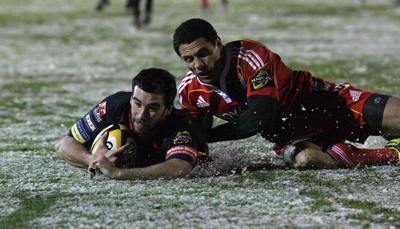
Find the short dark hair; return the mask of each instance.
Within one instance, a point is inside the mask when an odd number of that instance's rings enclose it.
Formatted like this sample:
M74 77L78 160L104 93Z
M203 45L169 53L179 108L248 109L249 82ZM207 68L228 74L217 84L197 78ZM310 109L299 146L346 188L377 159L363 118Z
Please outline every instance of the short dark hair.
M218 37L218 35L216 31L210 23L205 20L198 18L193 18L184 22L178 27L176 29L173 36L173 46L176 53L180 56L179 50L179 46L183 44L189 44L196 40L200 38L204 38L207 42L214 43Z
M151 93L159 94L164 96L164 102L167 107L173 105L174 100L176 96L177 91L176 86L176 82L175 78L172 74L165 70L156 68L148 68L150 69L145 69L139 72L132 80L132 92L134 91L135 85L146 92Z

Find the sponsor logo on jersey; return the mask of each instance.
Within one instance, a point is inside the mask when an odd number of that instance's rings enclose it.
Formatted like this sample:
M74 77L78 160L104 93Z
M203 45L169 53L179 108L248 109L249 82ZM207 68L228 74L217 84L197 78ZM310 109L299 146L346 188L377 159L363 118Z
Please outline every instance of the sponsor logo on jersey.
M200 95L196 103L197 108L198 107L206 107L211 105L201 96Z
M71 129L72 134L73 136L78 142L83 143L84 143L90 139L90 137L87 133L85 129L81 120L79 120L79 122L75 124L74 125Z
M99 113L100 117L101 117L106 114L106 101L105 101L99 105Z
M355 102L359 100L362 93L363 92L359 91L350 90L349 92L351 96L353 101Z
M166 159L168 159L173 156L176 155L183 154L188 156L192 158L191 159L195 161L197 158L198 151L195 149L191 147L185 146L174 146L168 150L166 155Z
M266 87L273 87L274 85L274 84L273 80L269 71L262 70L259 74L250 79L251 89L251 91L255 91Z
M86 125L91 131L92 133L96 131L97 129L96 125L93 123L89 114L88 113L85 117L85 121Z
M173 144L175 145L180 144L187 144L188 142L192 140L192 139L189 132L187 131L180 131L180 133L179 131L173 140Z
M378 96L380 97L376 97L374 100L374 103L377 104L381 103L382 97Z
M98 105L98 107L93 110L93 115L95 118L97 122L101 122L102 118L101 118L106 112L106 101L104 101L104 102Z
M99 108L97 108L93 110L93 115L98 123L99 122L103 119L100 117L100 115L98 109Z

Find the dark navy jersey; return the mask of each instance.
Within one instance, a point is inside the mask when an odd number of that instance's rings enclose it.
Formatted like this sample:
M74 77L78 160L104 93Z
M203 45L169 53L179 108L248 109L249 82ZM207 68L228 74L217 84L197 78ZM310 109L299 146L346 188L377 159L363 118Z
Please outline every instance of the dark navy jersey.
M160 163L173 158L179 158L189 162L194 166L196 162L198 153L194 130L191 127L186 112L182 110L178 110L174 108L172 112L154 132L145 136L133 134L137 147L135 163L135 167L144 167ZM89 150L91 147L96 136L105 128L113 124L121 124L132 130L132 119L130 111L131 107L130 104L131 92L118 92L107 97L92 109L73 125L69 131L68 135L82 144Z

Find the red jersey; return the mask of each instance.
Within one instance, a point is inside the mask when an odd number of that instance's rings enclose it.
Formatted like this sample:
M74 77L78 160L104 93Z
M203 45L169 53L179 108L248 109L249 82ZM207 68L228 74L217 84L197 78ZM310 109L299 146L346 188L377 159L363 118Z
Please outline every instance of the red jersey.
M223 72L220 78L220 88L201 82L190 70L181 82L178 88L179 98L182 108L187 109L195 120L203 123L203 127L207 128L208 119L213 115L222 119L229 121L233 120L247 109L246 103L249 96L260 95L271 97L276 100L278 104L272 129L266 129L262 131L262 136L268 140L282 146L295 139L313 133L327 132L338 139L346 139L352 141L365 140L368 135L363 129L362 109L364 101L371 93L359 90L347 84L336 85L319 78L313 77L309 71L296 71L289 68L284 64L280 57L258 42L247 40L240 40L227 43L222 55L226 55L226 60ZM355 91L359 95L356 101L349 95L349 91Z

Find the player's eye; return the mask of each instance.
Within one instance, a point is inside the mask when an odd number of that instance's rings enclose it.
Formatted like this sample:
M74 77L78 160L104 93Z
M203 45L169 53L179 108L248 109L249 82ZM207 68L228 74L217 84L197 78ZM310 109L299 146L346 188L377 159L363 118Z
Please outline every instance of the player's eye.
M198 58L203 58L212 54L211 50L203 49L197 54Z
M150 107L147 109L151 112L157 112L158 110L158 108L156 107Z
M194 59L193 57L183 57L183 61L186 63L192 63Z

